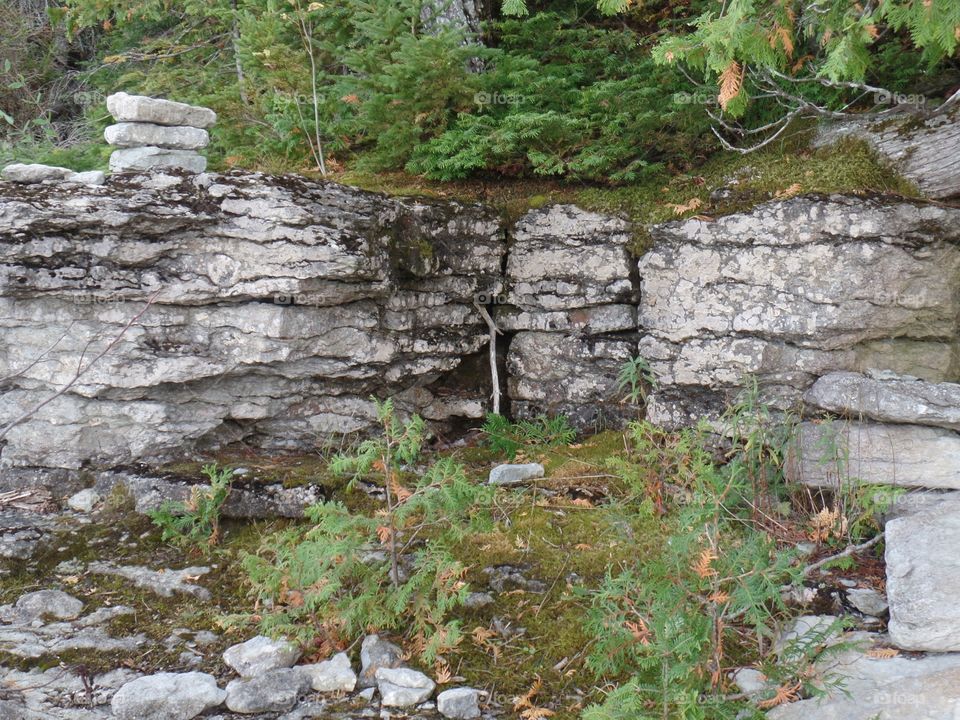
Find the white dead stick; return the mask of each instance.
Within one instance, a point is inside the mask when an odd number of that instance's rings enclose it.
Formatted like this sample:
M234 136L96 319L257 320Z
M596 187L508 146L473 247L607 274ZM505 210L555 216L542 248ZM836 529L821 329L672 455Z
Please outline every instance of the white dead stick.
M496 336L503 333L497 326L495 322L486 309L475 301L472 303L488 326L489 338L489 361L491 373L492 387L492 410L494 414L500 414L500 390L497 363Z

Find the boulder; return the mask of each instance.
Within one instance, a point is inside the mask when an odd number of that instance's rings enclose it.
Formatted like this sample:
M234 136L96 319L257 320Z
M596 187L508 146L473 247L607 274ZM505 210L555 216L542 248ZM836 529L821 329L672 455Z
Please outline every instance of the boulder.
M111 706L114 716L122 720L189 720L222 703L227 693L218 687L214 676L198 672L183 673L160 673L139 678L123 685L112 697Z
M853 588L846 591L847 598L853 606L863 614L875 617L881 617L886 614L888 607L888 603L885 596L881 593L871 588Z
M250 714L273 712L284 712L294 707L304 693L310 689L310 679L298 668L279 668L266 671L249 678L235 679L227 683L225 703L228 709L235 713Z
M861 483L960 490L960 434L944 429L911 425L893 425L852 422L813 423L804 421L798 427L787 456L786 473L791 481L813 486L833 488Z
M467 687L447 689L437 695L437 710L443 716L452 720L469 720L480 717L479 698L479 690Z
M502 464L495 467L489 473L488 483L492 485L509 486L525 484L529 481L544 477L544 468L542 464L536 463L526 464Z
M202 173L206 168L206 158L193 151L168 149L151 146L125 148L111 153L109 164L111 171L116 173L131 172L141 173L168 170L182 170L193 173Z
M172 149L197 150L207 147L209 143L209 133L205 130L193 127L175 126L166 126L142 122L124 122L108 126L104 132L104 137L108 144L119 147L130 148L149 146Z
M389 707L409 707L424 702L430 698L436 686L434 682L423 673L407 668L381 668L376 671L375 676L381 699L381 705Z
M223 654L223 661L233 669L243 678L248 678L260 675L271 670L292 667L300 657L300 650L290 642L284 639L275 640L264 636L257 636L245 642L230 647Z
M298 666L298 669L310 678L312 690L319 692L352 692L357 685L357 675L352 669L349 657L346 653L341 652L329 659L318 663Z
M853 119L845 121L824 123L814 139L814 147L829 146L844 138L855 138L867 142L875 152L908 180L913 181L926 196L933 198L946 198L960 195L960 107L955 103L951 109L938 115L926 114L904 106L907 111L884 119L868 121ZM878 103L884 100L883 94L878 94Z
M825 410L851 417L891 423L904 423L935 426L960 431L960 383L930 383L914 378L905 378L888 374L875 377L849 372L837 372L828 374L818 379L803 397L806 403Z
M208 128L215 124L217 119L216 113L210 109L167 100L129 94L121 92L108 96L106 102L108 111L117 122L150 123L167 126L189 126L195 128Z
M647 419L668 426L690 425L705 416L714 418L742 390L749 375L757 379L762 400L782 409L796 404L819 376L835 371L886 370L936 383L955 379L954 359L960 350L956 320L960 312L960 297L955 290L960 279L960 210L898 200L832 196L791 198L762 204L749 211L711 220L693 219L652 226L652 248L638 261L641 282L639 354L649 361L658 382L648 401Z
M960 651L960 604L956 601L960 593L960 554L956 551L960 544L960 504L948 502L927 510L912 513L887 522L885 539L886 551L887 595L890 617L888 627L891 640L896 646L906 650L921 650L941 652Z

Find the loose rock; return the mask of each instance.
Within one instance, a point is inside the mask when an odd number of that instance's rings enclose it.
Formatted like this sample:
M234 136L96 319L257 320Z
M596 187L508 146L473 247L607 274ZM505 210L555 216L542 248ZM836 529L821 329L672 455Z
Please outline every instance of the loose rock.
M74 174L72 170L65 168L40 164L28 164L17 163L5 166L0 175L3 180L26 184L33 184L47 182L59 182Z
M948 489L960 489L960 434L939 428L918 426L851 422L820 423L804 422L799 425L795 441L788 457L786 471L790 480L814 486L835 488L860 483Z
M353 691L357 683L357 676L351 666L349 658L346 653L338 653L328 660L318 663L298 666L298 668L310 678L312 689L318 692Z
M441 692L437 697L437 709L443 716L452 720L469 720L480 717L479 698L479 693L476 689L464 687L465 688L454 688Z
M210 109L177 102L120 92L108 96L106 102L108 111L119 122L128 122L151 123L168 126L188 126L196 128L208 128L216 123L216 113Z
M887 594L890 616L888 627L890 638L896 646L906 650L921 650L943 652L960 650L960 574L960 516L958 504L949 502L928 510L912 513L886 522L886 549Z
M205 130L193 127L173 127L141 122L125 122L106 127L104 135L107 142L112 145L125 148L151 146L170 149L195 150L205 148L209 143L209 133Z
M247 714L269 712L283 712L291 709L298 701L301 695L310 689L310 678L297 668L278 668L261 673L249 678L232 680L226 687L226 707L232 711Z
M888 604L885 596L874 589L868 588L854 588L847 591L847 598L855 608L866 615L877 617L882 617L888 611Z
M271 670L292 667L300 657L300 650L290 642L284 639L275 640L262 636L257 636L245 642L230 647L223 654L224 662L233 669L243 678L248 678L259 675Z
M136 679L121 687L110 701L114 715L122 720L190 720L206 710L221 704L226 697L226 692L218 688L215 677L201 672L161 673Z
M382 668L396 668L400 666L403 652L398 646L376 635L368 635L362 641L360 654L361 670L358 680L359 687L366 688L376 685L376 671Z
M90 513L100 500L99 494L93 490L88 488L78 492L70 497L67 501L67 506L76 511Z
M390 707L408 707L424 702L430 698L436 686L434 682L423 673L407 668L381 668L376 671L375 675L382 705Z
M534 479L540 478L544 476L544 468L542 464L536 463L531 463L527 464L503 464L495 467L490 471L488 483L492 485L509 486L522 484Z
M150 172L160 170L183 170L194 173L201 173L205 171L207 163L206 158L194 151L167 149L151 146L145 146L118 150L111 154L109 164L111 172Z

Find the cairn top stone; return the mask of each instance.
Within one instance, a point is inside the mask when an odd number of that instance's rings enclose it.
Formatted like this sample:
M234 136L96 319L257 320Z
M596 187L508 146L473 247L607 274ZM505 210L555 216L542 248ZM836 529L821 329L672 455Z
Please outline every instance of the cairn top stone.
M117 122L140 122L168 126L188 126L201 129L208 128L215 124L217 119L216 113L210 109L178 102L120 92L107 96L107 109Z

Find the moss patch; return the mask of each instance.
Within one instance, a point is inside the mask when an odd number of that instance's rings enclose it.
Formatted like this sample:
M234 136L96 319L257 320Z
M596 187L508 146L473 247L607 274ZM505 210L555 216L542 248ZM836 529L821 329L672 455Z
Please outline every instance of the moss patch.
M640 255L649 247L649 237L642 226L697 214L720 215L747 210L758 204L775 198L810 193L877 193L917 197L918 190L880 161L865 142L848 139L833 147L813 151L804 149L804 141L810 131L801 127L791 140L748 155L725 152L713 156L694 172L686 173L663 171L638 184L619 187L608 187L538 179L506 180L501 178L443 183L429 181L403 173L369 175L352 172L336 176L337 181L367 189L402 196L423 196L489 204L499 209L507 221L514 221L527 211L552 203L575 203L587 209L626 216L638 224L633 250ZM730 188L723 198L711 200L711 194L721 188Z

